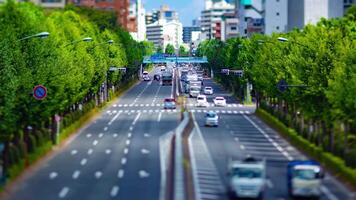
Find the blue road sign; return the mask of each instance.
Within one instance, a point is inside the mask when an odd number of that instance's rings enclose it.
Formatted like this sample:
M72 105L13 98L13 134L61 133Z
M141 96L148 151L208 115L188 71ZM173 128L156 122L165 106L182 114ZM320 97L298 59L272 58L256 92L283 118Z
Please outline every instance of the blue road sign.
M33 95L35 99L39 100L43 100L47 95L47 90L44 86L40 85L38 85L34 87L33 91Z

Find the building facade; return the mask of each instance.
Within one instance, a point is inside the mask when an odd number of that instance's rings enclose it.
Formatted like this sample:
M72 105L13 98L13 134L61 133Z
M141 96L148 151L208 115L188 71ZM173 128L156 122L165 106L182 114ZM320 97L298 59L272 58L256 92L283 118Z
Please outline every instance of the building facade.
M308 24L315 24L322 18L330 19L331 18L335 18L343 16L344 12L344 2L340 0L289 0L288 5L288 32L296 28L302 28Z
M188 27L183 27L183 43L189 44L190 43L193 41L198 39L197 36L198 35L199 35L201 31L200 32L200 27L190 26Z
M145 10L141 1L142 0L131 0L130 4L129 15L129 21L130 21L129 25L131 25L129 28L130 33L134 40L141 41L145 40L146 36L146 25L145 14Z
M201 13L201 32L202 32L201 36L201 40L212 39L220 39L224 36L222 36L223 32L222 33L223 27L224 15L226 14L234 16L235 11L235 7L234 3L228 2L225 0L206 0L205 3L205 8Z
M264 32L265 27L264 18L263 1L261 0L243 0L239 1L236 1L237 10L236 11L237 18L239 19L239 32L240 36L245 37L249 37L255 33L259 33L263 34Z
M115 11L117 14L117 22L123 27L127 30L128 30L133 27L129 22L129 10L130 0L69 0L73 3L78 6L83 6L90 7L98 9Z
M264 10L263 14L265 26L264 29L264 33L268 35L270 35L274 32L286 32L288 27L288 0L268 0L263 2L263 10Z
M178 50L180 45L183 44L183 28L182 24L178 21L176 20L172 21L168 21L164 19L161 19L156 22L152 24L147 25L146 30L146 32L147 40L153 43L156 48L161 46L164 50L168 44L169 44L173 45L177 52Z

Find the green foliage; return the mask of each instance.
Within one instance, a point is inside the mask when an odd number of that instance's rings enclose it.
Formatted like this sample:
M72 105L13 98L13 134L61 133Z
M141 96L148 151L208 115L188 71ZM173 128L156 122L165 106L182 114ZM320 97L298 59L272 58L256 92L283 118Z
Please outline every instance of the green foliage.
M354 4L349 8L348 9L346 13L347 16L350 16L354 19L356 19L356 5Z
M116 24L116 14L109 11L100 11L89 8L82 8L68 5L64 10L55 10L45 11L39 7L27 2L16 2L12 0L0 5L0 74L0 137L2 141L9 141L9 163L10 167L9 174L16 176L24 167L22 159L26 151L30 152L29 158L31 163L51 149L53 136L51 129L54 125L52 119L55 114L62 116L61 125L61 130L75 130L90 116L97 111L95 100L99 98L101 87L107 77L109 87L124 88L137 74L137 70L145 55L149 55L153 53L154 48L152 43L144 42L139 43L133 40L128 32L124 30ZM47 88L47 97L40 101L33 98L32 91L34 87L40 84ZM34 131L30 133L27 150L24 144L23 133L30 124ZM109 66L127 67L128 71L124 74L120 72L108 72ZM26 39L19 40L45 31L51 34L45 39L30 37ZM81 40L85 37L91 37L94 41L86 43ZM107 45L109 40L115 41L112 45ZM82 110L77 109L82 104ZM69 134L63 134L63 138Z
M170 44L168 44L165 49L165 54L174 54L175 52L174 46Z
M189 53L184 46L180 46L179 49L179 56L188 56L189 54Z
M163 48L160 46L159 45L156 49L156 53L163 53Z

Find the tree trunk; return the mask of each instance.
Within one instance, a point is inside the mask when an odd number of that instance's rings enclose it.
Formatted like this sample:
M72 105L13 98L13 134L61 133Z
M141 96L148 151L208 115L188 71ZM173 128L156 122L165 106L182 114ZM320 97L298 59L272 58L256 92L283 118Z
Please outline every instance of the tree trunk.
M10 142L9 141L5 141L4 144L4 149L2 157L3 157L3 176L6 182L7 175L8 176L9 160L9 146Z
M348 154L348 135L350 128L349 129L349 125L347 122L342 124L344 124L344 133L343 131L344 135L343 142L344 143L343 148L343 154L345 159L347 152Z

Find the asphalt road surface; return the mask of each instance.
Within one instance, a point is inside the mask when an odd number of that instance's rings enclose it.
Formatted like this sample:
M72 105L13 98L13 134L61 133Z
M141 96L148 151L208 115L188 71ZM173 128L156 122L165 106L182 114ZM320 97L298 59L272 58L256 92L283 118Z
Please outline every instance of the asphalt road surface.
M228 180L226 175L227 171L227 165L229 158L242 159L249 155L259 158L266 158L267 162L267 191L265 195L265 199L277 200L290 199L287 192L286 167L289 160L304 159L307 157L289 144L286 140L282 138L272 129L254 115L255 108L250 106L244 106L235 100L232 95L225 91L220 86L209 79L205 79L203 85L213 87L214 95L207 95L210 106L206 108L200 108L195 106L196 101L193 97L188 99L188 107L194 114L199 130L194 133L192 139L193 143L200 144L202 139L207 149L206 154L197 155L196 159L201 161L197 162L198 176L201 192L200 197L204 196L208 199L228 199L226 191ZM330 200L351 200L356 199L355 194L350 191L334 178L327 174L323 181L321 199ZM205 122L204 113L210 110L215 111L219 116L219 127L204 127ZM224 96L227 100L227 107L217 107L212 106L214 96ZM203 149L203 145L197 145L196 149ZM209 166L208 170L206 166Z
M163 99L172 96L172 86L162 86L156 80L138 83L99 115L94 121L85 127L62 149L46 160L42 161L34 171L20 179L16 186L7 191L6 199L13 200L43 200L70 199L101 200L112 199L135 200L158 200L160 195L161 166L160 160L159 137L176 128L179 122L179 110L163 110ZM208 78L203 86L212 86L215 94L207 97L210 104L215 96L224 96L227 100L228 106L217 108L211 105L206 108L196 108L194 99L188 98L187 108L194 114L198 128L194 129L192 136L193 148L200 151L195 151L196 168L199 172L198 180L201 199L227 199L226 191L227 179L226 174L227 162L230 157L237 158L243 158L247 155L267 158L268 188L265 200L289 199L286 187L286 165L289 160L306 158L303 154L299 152L273 130L255 116L253 106L245 106L236 101L234 97ZM323 181L323 194L321 199L336 200L348 200L355 199L351 192L328 174ZM204 113L210 110L217 112L220 117L219 127L204 127Z

